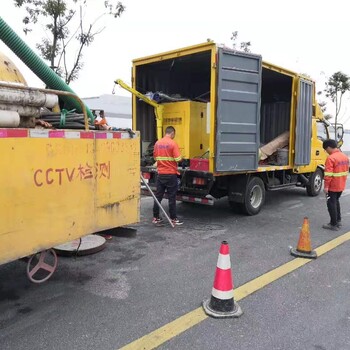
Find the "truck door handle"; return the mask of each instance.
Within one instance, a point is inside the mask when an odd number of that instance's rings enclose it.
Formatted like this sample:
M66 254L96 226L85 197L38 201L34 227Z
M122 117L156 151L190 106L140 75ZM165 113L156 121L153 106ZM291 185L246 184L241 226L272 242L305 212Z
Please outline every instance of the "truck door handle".
M320 151L318 149L316 152L317 157L320 153Z

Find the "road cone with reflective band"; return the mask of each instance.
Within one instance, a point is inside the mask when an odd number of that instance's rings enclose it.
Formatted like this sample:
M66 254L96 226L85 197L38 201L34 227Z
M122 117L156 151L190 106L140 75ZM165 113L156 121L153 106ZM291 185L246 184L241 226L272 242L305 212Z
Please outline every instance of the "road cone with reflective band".
M317 254L316 252L312 250L311 245L310 230L309 225L309 221L307 217L305 217L303 223L300 233L298 244L296 249L292 248L290 250L292 256L298 257L315 259L317 258Z
M219 254L211 297L209 300L205 300L202 305L206 314L216 318L240 317L243 313L239 305L234 301L233 290L233 283L229 250L229 244L224 240L221 245Z

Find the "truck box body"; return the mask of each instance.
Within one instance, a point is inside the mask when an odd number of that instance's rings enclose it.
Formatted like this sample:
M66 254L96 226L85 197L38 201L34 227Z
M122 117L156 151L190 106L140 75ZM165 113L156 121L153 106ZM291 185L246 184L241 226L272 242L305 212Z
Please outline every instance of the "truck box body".
M209 141L208 151L211 172L218 175L238 171L254 171L258 169L259 151L260 144L266 144L284 132L290 130L289 155L288 167L310 164L311 138L305 136L311 134L311 123L313 99L313 82L302 78L295 73L267 63L263 63L260 56L235 51L219 47L212 43L207 43L190 48L182 49L157 56L134 60L133 77L134 86L143 91L161 91L169 95L176 94L191 101L198 101L207 104L208 112L204 119L205 127ZM155 123L153 113L153 108L135 99L133 107L134 127L141 131L142 141L154 142L156 138ZM194 138L194 127L184 133ZM205 150L196 154L190 154L194 157L201 157ZM182 133L178 133L175 139L185 138ZM176 129L179 123L173 123Z

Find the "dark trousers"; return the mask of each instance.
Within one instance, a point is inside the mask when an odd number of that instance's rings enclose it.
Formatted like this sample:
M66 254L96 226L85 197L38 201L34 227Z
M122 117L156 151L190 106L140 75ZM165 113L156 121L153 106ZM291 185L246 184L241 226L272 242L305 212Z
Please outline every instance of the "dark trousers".
M327 199L327 205L328 211L331 219L330 223L334 226L338 224L337 223L341 221L341 217L340 206L339 198L341 197L342 192L328 192Z
M157 190L155 195L158 201L161 202L163 198L165 191L167 191L168 197L170 219L176 219L176 195L178 187L177 175L173 174L166 175L162 174L157 176L157 180L156 184ZM153 216L158 219L160 210L156 202L154 200L153 212Z

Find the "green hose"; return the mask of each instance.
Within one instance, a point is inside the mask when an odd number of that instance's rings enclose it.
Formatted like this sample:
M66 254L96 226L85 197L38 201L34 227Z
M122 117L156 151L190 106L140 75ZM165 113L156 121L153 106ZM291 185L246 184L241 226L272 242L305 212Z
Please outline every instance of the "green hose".
M0 38L24 63L51 89L70 92L75 94L73 90L39 57L34 52L11 28L0 16ZM67 96L59 96L64 101L66 109L75 109L79 112L82 112L80 104L74 98ZM88 107L86 107L88 116L91 122L94 120L93 114Z

